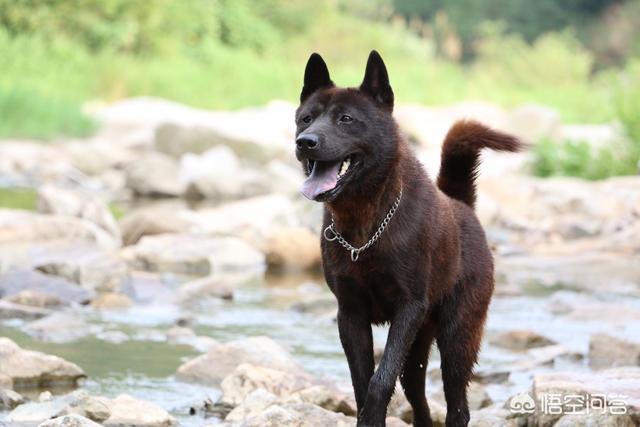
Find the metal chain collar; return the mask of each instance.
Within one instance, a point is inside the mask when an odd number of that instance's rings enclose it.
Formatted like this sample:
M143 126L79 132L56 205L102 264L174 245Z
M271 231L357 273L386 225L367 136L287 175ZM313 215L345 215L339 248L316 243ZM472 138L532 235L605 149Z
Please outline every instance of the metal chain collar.
M384 219L382 221L377 230L368 242L361 247L357 248L350 244L336 229L333 217L331 219L331 224L323 230L323 236L328 242L336 241L350 252L352 262L356 262L358 260L359 254L374 244L380 237L394 215L398 208L403 194L403 190L401 185L399 194L395 202L388 212ZM328 236L328 232L333 234Z

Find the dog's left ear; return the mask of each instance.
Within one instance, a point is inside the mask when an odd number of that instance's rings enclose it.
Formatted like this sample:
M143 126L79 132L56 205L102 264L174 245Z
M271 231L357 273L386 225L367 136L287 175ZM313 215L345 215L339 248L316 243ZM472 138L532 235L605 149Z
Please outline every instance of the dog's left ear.
M369 56L366 67L364 79L360 87L360 91L370 96L385 108L392 112L394 101L394 95L390 85L386 67L381 57L377 51L372 50Z

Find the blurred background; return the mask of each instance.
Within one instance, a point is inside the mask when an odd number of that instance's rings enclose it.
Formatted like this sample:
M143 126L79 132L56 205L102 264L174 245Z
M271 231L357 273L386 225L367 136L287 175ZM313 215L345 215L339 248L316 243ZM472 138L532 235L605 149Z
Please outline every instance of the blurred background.
M335 301L322 280L319 249L321 206L303 199L298 190L303 178L293 154L294 116L308 54L319 51L339 86L359 85L369 51L376 48L385 59L396 98L395 119L432 177L437 176L440 142L456 119L473 118L516 135L530 144L528 152L515 155L485 154L477 209L496 258L497 286L487 326L487 334L471 390L472 424L498 426L639 425L640 417L640 11L639 0L443 0L298 1L270 0L81 0L0 0L0 425L36 425L52 417L59 426L70 412L107 426L226 425L353 425L354 406L348 371L337 334ZM443 424L445 410L437 349L433 349L427 389L436 426ZM388 410L396 426L411 421L411 411L399 392ZM543 402L552 393L561 393L561 412L550 413ZM591 396L606 396L603 413L593 413ZM374 328L378 356L384 345L386 328ZM577 406L565 396L583 396ZM531 411L521 405L533 400Z

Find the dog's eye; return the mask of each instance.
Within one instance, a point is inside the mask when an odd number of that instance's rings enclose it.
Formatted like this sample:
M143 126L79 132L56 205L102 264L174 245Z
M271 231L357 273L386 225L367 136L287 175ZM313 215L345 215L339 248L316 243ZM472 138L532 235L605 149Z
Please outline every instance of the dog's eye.
M312 121L312 117L309 115L307 115L302 118L302 121L306 124L310 123Z
M353 121L353 118L349 115L345 114L340 117L340 122L348 123Z

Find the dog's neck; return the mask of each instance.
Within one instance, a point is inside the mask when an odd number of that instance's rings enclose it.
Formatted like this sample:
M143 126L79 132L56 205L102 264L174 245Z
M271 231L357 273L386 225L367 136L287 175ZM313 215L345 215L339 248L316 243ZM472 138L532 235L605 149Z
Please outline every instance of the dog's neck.
M378 227L385 216L396 200L403 185L402 180L401 167L404 150L398 149L399 160L391 163L390 169L381 181L373 186L362 186L354 190L344 197L325 204L326 208L331 215L339 232L353 239L351 243L357 246L365 244Z

